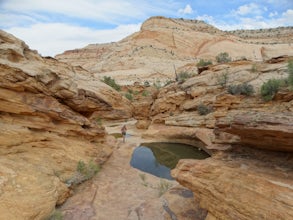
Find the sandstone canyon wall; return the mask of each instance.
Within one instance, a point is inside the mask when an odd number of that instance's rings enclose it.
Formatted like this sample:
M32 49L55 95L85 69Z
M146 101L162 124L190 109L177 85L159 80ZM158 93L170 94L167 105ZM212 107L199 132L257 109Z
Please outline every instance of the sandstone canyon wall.
M74 177L78 162L83 160L86 164L91 160L98 164L102 164L112 152L115 142L106 135L104 128L97 119L112 118L127 118L132 116L132 107L128 100L114 90L98 80L94 79L90 73L78 67L74 67L51 58L44 58L38 55L36 51L31 51L26 44L7 33L0 31L0 38L0 181L0 219L45 219L54 209L56 204L62 204L70 194L70 182Z
M195 143L198 139L206 144L205 148L213 156L205 160L181 160L172 172L177 181L194 192L194 196L201 206L209 212L207 219L291 219L293 215L293 168L293 159L292 155L293 147L293 93L288 89L281 90L271 102L264 102L260 96L260 86L270 78L286 78L288 74L288 60L293 59L289 57L258 64L257 72L251 71L252 61L233 62L214 66L198 75L180 84L175 84L167 86L161 90L151 109L152 123L145 135L150 136L164 136L170 138L178 137L191 140ZM232 95L227 92L227 86L247 83L253 85L255 92L252 96ZM212 111L202 116L199 109L202 104ZM225 73L227 77L227 81L225 86L220 85L219 80Z
M199 201L200 206L209 212L207 219L291 219L293 215L293 159L292 155L293 147L293 92L288 88L281 89L270 102L263 101L260 95L261 85L269 79L284 79L288 77L288 61L293 58L285 56L269 60L265 62L238 61L210 66L200 74L188 79L184 82L171 84L161 89L151 107L150 112L152 122L148 130L143 134L147 137L157 137L164 140L184 142L189 139L189 144L197 145L198 139L205 144L204 149L212 155L208 160L181 160L172 172L177 181L194 192L195 201ZM255 93L250 96L228 94L228 86L237 85L247 83L253 86ZM211 111L207 114L200 114L200 106L204 106ZM225 86L220 81L224 75L226 79ZM256 70L251 68L256 64Z

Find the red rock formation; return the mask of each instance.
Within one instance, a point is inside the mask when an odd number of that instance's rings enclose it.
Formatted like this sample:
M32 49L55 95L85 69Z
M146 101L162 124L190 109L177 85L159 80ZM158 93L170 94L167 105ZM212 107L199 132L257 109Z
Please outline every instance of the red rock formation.
M176 168L172 170L172 174L180 184L192 190L196 199L200 201L200 207L208 210L209 216L213 216L216 219L224 219L228 220L241 219L291 219L293 216L293 191L292 187L293 179L293 174L292 169L293 165L293 161L291 156L287 154L272 153L268 155L266 152L252 151L244 153L240 151L236 154L232 154L222 155L219 159L211 158L203 160L180 160ZM257 159L255 155L259 155Z
M132 108L129 102L113 89L93 78L91 74L79 67L74 67L50 58L42 58L35 51L31 51L25 43L0 30L0 174L0 219L45 219L54 209L56 204L62 204L70 194L69 186L75 179L78 161L103 163L112 152L115 143L111 138L107 137L103 126L98 123L93 115L96 114L98 118L103 118L102 112L109 114L111 118L119 117L127 118L132 116Z
M250 146L269 150L278 151L284 151L293 152L293 116L292 112L282 113L273 113L251 112L246 112L232 116L227 116L218 120L216 124L216 134L221 134L221 132L229 133L238 136L232 144L239 144L245 146ZM219 140L223 143L231 143L230 140Z

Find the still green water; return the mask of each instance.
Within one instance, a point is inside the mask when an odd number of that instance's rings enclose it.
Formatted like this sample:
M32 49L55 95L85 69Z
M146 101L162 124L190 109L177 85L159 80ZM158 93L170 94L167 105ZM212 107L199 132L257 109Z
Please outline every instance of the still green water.
M170 174L170 170L174 168L177 164L180 159L204 159L210 156L204 151L200 150L196 147L184 144L172 143L167 143L157 142L155 143L144 143L142 144L134 150L130 163L132 167L139 169L145 172L147 172L159 177L169 179L173 179Z

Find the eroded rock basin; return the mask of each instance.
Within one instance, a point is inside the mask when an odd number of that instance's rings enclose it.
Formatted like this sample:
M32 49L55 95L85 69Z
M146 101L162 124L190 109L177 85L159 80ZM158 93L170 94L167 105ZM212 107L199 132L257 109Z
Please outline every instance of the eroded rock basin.
M200 209L194 200L193 194L190 190L183 187L173 180L163 179L131 167L130 162L131 157L134 150L139 144L145 141L141 137L141 131L136 129L134 125L131 121L127 126L129 135L126 139L126 143L123 143L121 138L118 138L118 144L111 157L104 165L100 172L91 180L77 188L73 196L69 198L61 208L64 219L72 220L76 219L81 220L85 219L110 220L127 219L132 220L136 219L145 220L152 219L156 220L165 219L171 219L172 216L176 216L176 219L204 219L206 215L205 210ZM118 133L120 129L119 125L116 127L107 127L108 133ZM163 193L166 186L173 189L164 194Z
M199 148L190 145L178 143L156 142L150 143L143 143L134 150L130 163L131 166L145 172L155 175L155 176L171 180L173 179L170 173L170 170L175 168L176 165L180 159L204 159L210 156L207 153Z

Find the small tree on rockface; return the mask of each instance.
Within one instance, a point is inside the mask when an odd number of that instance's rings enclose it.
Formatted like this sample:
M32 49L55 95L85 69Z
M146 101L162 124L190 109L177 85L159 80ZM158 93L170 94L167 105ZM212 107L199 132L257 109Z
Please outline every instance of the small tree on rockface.
M120 85L119 85L114 81L116 80L110 77L111 76L107 77L109 76L104 76L102 80L100 80L113 88L117 91L120 91L121 89Z
M289 74L288 78L288 82L291 87L293 87L293 60L290 60L288 63L288 70Z
M199 59L201 60L197 63L197 67L202 67L207 66L212 64L212 61L210 60Z
M221 52L223 53L218 54L216 57L217 62L220 63L226 63L231 61L231 57L228 56L230 55L226 52Z

